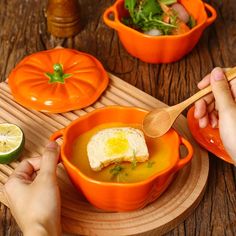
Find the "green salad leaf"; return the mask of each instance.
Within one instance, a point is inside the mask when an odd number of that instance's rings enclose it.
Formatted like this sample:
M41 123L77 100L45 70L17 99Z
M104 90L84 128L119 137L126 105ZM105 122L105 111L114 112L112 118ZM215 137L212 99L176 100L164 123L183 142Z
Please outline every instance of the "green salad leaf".
M151 13L152 15L161 14L162 12L162 10L157 0L149 0L147 1L143 1L143 4L141 5L142 9L142 13L145 17L149 17Z
M133 16L133 14L136 4L137 0L125 0L125 5L126 9L128 9L131 16Z
M160 30L164 34L169 34L172 29L176 27L175 25L171 23L167 23L163 21L163 11L159 3L159 1L155 0L125 0L125 8L129 11L130 17L126 18L123 19L123 23L136 29L139 29L144 32L152 29L156 29ZM161 0L163 3L172 4L178 1L176 0Z
M178 2L176 1L178 0L159 0L159 2L161 2L166 5L171 5Z

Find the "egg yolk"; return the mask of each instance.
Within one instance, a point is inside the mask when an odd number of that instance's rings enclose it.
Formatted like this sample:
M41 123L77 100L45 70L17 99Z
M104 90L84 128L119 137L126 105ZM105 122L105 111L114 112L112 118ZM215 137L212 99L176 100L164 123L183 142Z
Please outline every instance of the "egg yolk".
M129 143L126 137L125 132L118 132L113 136L115 137L109 138L106 142L105 147L105 151L107 156L120 155L121 155L127 151L129 147Z

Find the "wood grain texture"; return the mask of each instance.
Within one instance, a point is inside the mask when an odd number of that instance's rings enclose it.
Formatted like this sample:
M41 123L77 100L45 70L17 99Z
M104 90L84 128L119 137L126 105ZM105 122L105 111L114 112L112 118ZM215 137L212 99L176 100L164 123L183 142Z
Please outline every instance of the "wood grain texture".
M144 208L136 211L121 213L111 213L102 211L93 207L86 200L81 192L77 192L71 183L62 165L57 168L58 180L61 196L62 209L61 213L62 217L62 228L64 232L82 235L120 236L125 235L148 235L153 232L158 235L163 234L169 231L183 221L195 210L202 198L205 190L209 171L209 164L207 152L203 150L194 142L188 129L186 119L181 115L175 124L176 130L192 144L194 149L194 154L191 163L177 173L172 184L162 196ZM0 118L0 122L8 122L16 124L21 127L25 135L25 149L22 158L27 158L42 154L45 144L48 140L48 137L57 130L61 129L62 123L67 125L79 116L94 110L97 106L102 107L107 105L103 103L104 99L108 103L114 103L110 99L114 99L115 104L119 105L134 106L144 108L151 110L155 107L163 107L165 105L149 95L110 74L110 81L107 89L96 103L84 110L80 110L59 114L48 114L26 109L14 101L7 83L0 83L0 102L1 106ZM7 165L0 165L0 201L8 207L8 203L2 190L2 186L7 180L10 175L19 162L18 161Z
M184 100L197 91L197 84L203 76L210 72L214 66L231 67L236 64L236 7L235 0L214 0L208 1L217 11L218 17L215 23L204 32L199 42L193 51L180 61L171 64L155 65L147 64L131 57L121 45L115 32L104 25L102 21L102 14L105 8L113 3L113 0L104 1L100 0L80 0L81 12L81 22L82 30L76 37L68 39L55 39L46 32L46 21L44 14L47 0L0 0L0 9L0 80L5 80L11 70L25 55L52 47L58 44L67 47L72 47L91 54L99 59L107 70L120 77L126 81L169 105L173 105ZM233 166L222 161L211 155L210 160L210 172L208 184L203 200L194 213L189 216L183 223L167 234L168 236L187 235L236 235L236 171ZM0 220L1 224L0 235L20 235L19 231L7 208L1 206ZM104 98L104 103L111 103Z

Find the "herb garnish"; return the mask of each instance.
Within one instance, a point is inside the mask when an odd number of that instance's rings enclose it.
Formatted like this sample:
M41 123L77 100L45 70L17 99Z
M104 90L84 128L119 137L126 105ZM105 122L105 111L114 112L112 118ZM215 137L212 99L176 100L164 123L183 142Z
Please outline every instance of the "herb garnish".
M147 168L151 168L155 163L155 161L153 161L149 160L147 163Z
M112 179L116 178L117 182L120 182L121 178L120 180L122 173L122 172L125 168L118 163L111 169L110 168L110 172L112 175L111 179ZM124 176L126 176L129 174L125 173L124 172Z
M135 169L137 165L136 152L137 151L133 150L133 161L131 163L131 168L134 169Z
M110 173L114 176L116 176L125 168L119 164L116 164L111 170L110 168Z

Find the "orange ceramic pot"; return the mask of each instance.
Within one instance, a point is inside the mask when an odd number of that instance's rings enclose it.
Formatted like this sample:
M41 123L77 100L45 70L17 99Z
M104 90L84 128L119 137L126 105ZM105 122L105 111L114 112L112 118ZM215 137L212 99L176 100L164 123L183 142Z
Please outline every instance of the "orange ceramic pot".
M127 26L121 22L122 17L127 16L128 12L124 7L124 0L117 0L114 5L108 8L104 13L103 18L105 23L110 27L116 30L121 41L126 50L133 56L136 57L145 62L152 63L168 63L176 61L180 59L192 50L197 43L204 29L208 26L213 23L216 18L216 11L208 4L204 3L200 0L178 0L194 18L198 24L188 32L180 35L149 36ZM206 11L209 11L211 15L209 18Z
M72 153L72 147L75 139L85 132L96 126L106 123L115 122L119 122L126 123L128 125L133 123L138 124L142 124L143 119L147 112L147 111L138 108L115 106L98 109L74 121L64 129L58 131L51 136L51 140L55 140L61 136L63 139L63 143L61 147L61 159L70 178L76 187L81 190L89 202L96 207L104 210L113 211L129 211L139 209L158 198L167 188L170 184L176 172L185 166L192 159L193 151L191 144L186 140L178 135L176 131L172 129L167 133L161 137L162 141L169 143L169 149L163 158L169 158L169 162L168 167L161 171L142 181L131 183L106 182L98 181L87 176L77 167L73 165L71 161ZM182 143L187 148L187 153L186 157L180 159L179 148ZM78 156L78 158L83 158L82 156Z

